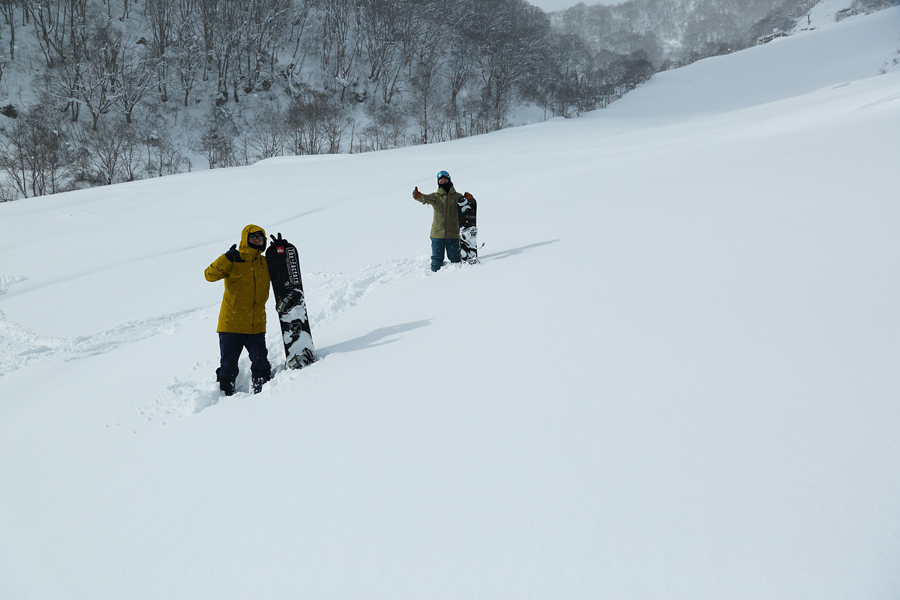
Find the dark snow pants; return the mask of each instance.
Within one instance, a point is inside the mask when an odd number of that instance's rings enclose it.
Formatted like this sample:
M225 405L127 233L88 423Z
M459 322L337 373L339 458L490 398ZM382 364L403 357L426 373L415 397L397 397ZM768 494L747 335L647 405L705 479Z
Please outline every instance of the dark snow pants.
M435 272L439 270L444 265L444 253L446 249L447 258L453 263L457 263L461 262L460 249L460 244L458 239L430 238L432 245L432 253L431 270Z
M251 362L251 374L253 379L267 381L271 378L271 366L267 357L267 349L265 339L265 333L251 334L244 334L219 332L220 351L221 357L220 366L216 372L218 382L234 382L239 372L238 361L243 349L247 349Z

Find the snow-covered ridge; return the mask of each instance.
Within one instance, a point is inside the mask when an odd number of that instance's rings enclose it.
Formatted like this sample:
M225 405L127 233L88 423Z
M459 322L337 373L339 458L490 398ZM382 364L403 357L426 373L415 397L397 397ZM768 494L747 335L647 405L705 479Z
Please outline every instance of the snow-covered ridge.
M651 116L680 119L736 110L797 96L832 86L874 76L881 73L900 49L900 8L886 10L874 15L853 17L837 24L833 22L833 10L817 15L818 29L798 32L791 36L734 54L705 59L681 69L657 74L649 81L609 107L611 114ZM605 110L592 113L598 118L605 118Z

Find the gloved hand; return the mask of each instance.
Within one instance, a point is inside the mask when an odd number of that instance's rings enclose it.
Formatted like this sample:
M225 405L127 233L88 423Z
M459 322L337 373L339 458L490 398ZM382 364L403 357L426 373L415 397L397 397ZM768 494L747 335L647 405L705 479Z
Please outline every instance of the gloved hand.
M283 246L289 243L286 239L282 238L282 234L279 232L276 239L276 235L270 235L272 242L272 246Z
M225 254L226 259L233 263L236 262L240 263L245 262L241 257L236 244L234 244Z
M418 190L417 186L416 186L412 193L413 198L417 200L422 196L421 192Z
M464 195L465 198L469 200L474 200L474 198L469 192L465 192Z

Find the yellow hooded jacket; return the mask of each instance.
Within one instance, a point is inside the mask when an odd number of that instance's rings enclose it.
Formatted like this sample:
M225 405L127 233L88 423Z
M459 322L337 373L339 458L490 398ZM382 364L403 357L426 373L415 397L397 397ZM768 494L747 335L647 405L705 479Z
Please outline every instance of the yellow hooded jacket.
M270 278L264 253L250 246L248 240L250 232L265 232L262 228L254 225L248 225L243 229L239 250L239 258L230 252L222 255L205 270L206 280L212 282L225 279L225 289L218 322L218 332L253 334L266 332L266 320L265 305L269 296Z

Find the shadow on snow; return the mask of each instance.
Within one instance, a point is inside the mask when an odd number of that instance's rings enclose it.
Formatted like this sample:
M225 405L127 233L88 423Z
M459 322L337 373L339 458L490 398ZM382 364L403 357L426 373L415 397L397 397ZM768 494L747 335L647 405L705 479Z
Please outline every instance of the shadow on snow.
M323 358L334 353L345 353L369 349L395 342L398 338L386 339L395 336L417 329L431 325L431 320L423 320L410 323L380 328L360 337L317 350L316 354L318 358Z
M525 251L559 242L559 239L531 244L518 248L503 251L491 254L479 256L479 260L482 261L499 260L524 253Z

